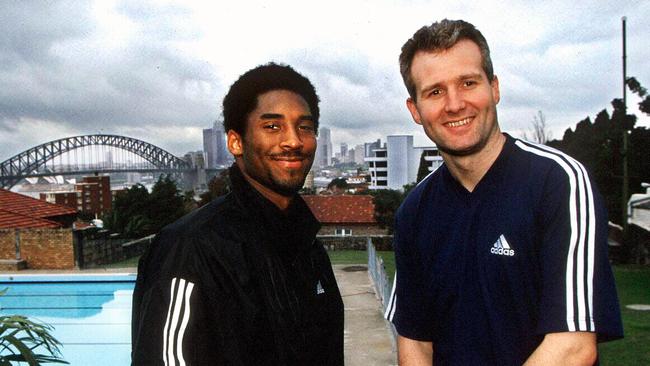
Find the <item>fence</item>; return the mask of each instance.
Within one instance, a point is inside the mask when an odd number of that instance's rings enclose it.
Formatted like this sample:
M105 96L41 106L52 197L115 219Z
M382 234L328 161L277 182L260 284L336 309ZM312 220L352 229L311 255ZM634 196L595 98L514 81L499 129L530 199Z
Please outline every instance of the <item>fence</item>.
M368 267L368 272L374 285L376 296L380 299L382 306L382 314L385 314L387 308L391 297L392 286L387 275L383 261L381 257L377 255L377 252L371 238L367 238ZM390 324L392 338L393 348L396 348L396 341L397 333L392 323L388 323Z

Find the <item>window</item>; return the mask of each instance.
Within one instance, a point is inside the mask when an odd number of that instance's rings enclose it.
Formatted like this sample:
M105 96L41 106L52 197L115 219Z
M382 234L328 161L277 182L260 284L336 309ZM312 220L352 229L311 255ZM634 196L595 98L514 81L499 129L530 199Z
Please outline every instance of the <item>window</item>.
M387 166L387 162L385 161L380 161L376 162L376 167L379 168L386 168Z
M352 234L352 230L349 228L336 228L335 231L335 235L338 236L351 236Z

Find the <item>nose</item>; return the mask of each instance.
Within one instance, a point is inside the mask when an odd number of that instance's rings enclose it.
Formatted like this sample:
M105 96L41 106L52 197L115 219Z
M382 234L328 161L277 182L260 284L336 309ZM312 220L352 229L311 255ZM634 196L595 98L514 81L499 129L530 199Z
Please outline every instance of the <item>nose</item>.
M298 150L302 148L304 144L302 140L299 132L296 127L291 127L293 128L288 128L284 130L284 132L282 136L281 147L288 150Z
M445 111L448 113L457 113L465 108L465 102L462 93L456 90L448 90L445 106Z

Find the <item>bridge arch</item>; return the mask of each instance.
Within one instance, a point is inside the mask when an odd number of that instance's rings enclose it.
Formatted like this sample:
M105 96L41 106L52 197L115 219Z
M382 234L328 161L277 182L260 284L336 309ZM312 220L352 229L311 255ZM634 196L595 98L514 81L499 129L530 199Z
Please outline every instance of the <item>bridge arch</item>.
M109 146L119 148L135 154L143 158L162 171L186 171L192 169L188 163L163 149L147 142L137 139L125 136L102 134L83 135L64 138L44 143L24 151L0 163L0 185L8 189L50 160L67 152L86 146Z

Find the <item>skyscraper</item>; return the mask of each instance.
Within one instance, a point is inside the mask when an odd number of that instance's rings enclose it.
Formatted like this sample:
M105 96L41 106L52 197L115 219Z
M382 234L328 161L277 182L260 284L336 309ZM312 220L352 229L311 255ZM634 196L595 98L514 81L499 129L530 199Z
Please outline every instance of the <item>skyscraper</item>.
M324 167L332 165L332 150L331 133L330 129L324 127L320 127L319 129L318 144L316 154L315 165L319 167Z
M348 154L348 147L347 143L344 142L340 144L340 153L342 162L348 162L348 158L347 160Z
M205 129L203 131L203 150L205 154L207 164L207 168L215 168L229 165L232 161L232 157L227 148L226 141L226 136L221 122L217 120L214 123L213 128Z
M229 165L232 161L232 156L229 151L227 147L226 135L224 130L223 123L220 121L216 120L212 129L217 143L216 146L217 157L216 160L217 165L221 165L224 166Z

